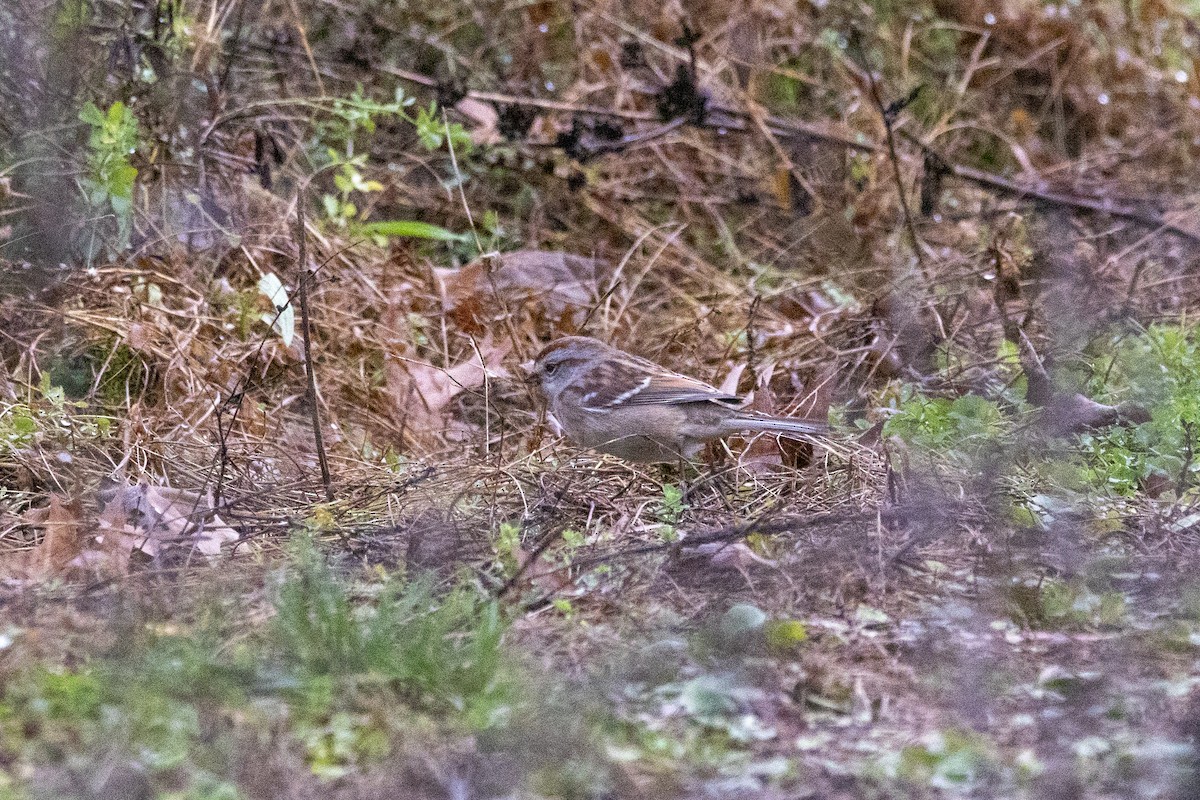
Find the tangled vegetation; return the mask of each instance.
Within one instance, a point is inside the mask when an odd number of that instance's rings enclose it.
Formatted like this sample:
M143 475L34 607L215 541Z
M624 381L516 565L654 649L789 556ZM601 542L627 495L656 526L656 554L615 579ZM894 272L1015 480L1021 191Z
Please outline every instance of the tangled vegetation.
M11 0L0 16L0 798L721 798L932 797L1194 798L1200 789L1200 328L1200 228L1195 224L1200 153L1200 8L1195 1L942 0L531 3L290 0ZM637 466L573 448L557 436L520 366L553 337L584 332L746 396L759 412L829 419L838 433L822 446L761 436L713 446L688 469Z

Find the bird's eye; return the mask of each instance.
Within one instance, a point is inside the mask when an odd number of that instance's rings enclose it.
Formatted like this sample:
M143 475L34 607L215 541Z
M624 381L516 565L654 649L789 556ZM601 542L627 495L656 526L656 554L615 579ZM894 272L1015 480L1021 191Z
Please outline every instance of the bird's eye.
M543 366L543 370L544 374L548 376L552 376L556 371L558 367L558 364L553 363L549 363Z

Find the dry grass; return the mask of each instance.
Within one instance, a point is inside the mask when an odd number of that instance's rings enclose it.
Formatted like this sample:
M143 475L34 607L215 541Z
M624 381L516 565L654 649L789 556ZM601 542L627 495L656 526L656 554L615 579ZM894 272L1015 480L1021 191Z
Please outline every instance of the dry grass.
M80 502L84 534L100 534L102 481L114 473L215 498L219 516L242 536L228 559L139 560L128 574L87 573L65 586L11 580L3 595L24 625L50 630L77 614L83 634L46 648L66 656L109 629L100 623L127 590L163 610L229 580L255 622L268 612L258 581L299 529L361 565L469 578L514 610L514 642L572 678L595 679L593 667L659 630L697 627L741 600L809 624L815 643L802 657L773 661L763 685L844 700L847 719L880 740L907 742L922 731L987 724L969 697L996 716L1035 705L986 685L991 676L1028 684L1056 660L1108 670L1143 694L1167 661L1123 668L1139 644L1000 627L1014 615L1013 586L1028 578L1074 580L1114 552L1181 592L1198 535L1148 494L1041 532L1014 520L1006 501L1030 437L983 466L1005 474L952 475L877 434L904 385L931 397L1000 394L1002 346L1018 330L1048 363L1071 363L1098 332L1193 318L1199 298L1193 178L1200 148L1195 65L1174 64L1197 34L1183 10L1151 5L1138 16L1118 4L822 4L602 3L473 4L408 10L372 3L180 4L190 33L155 45L172 65L152 87L109 75L142 95L131 247L111 258L98 249L59 270L45 220L56 221L69 245L96 220L66 201L80 168L50 120L75 120L47 90L26 105L0 82L0 158L0 200L11 201L28 227L6 228L0 318L0 423L28 413L37 432L0 450L0 552L13 564L45 537L25 514L55 495ZM762 411L843 418L846 433L827 449L740 442L712 450L694 474L641 468L575 450L554 435L518 367L552 337L581 330L719 385L732 373ZM317 199L337 190L324 156L336 102L356 89L384 101L400 86L486 142L471 153L423 147L412 123L388 118L355 142L363 176L383 188L353 197L366 218L418 220L469 234L466 244L395 239L385 246L336 223ZM315 382L334 499L321 486L301 338L285 344L258 281L274 272L293 298L300 278L295 193L304 191ZM1082 700L1057 722L992 730L1010 751L1083 734L1089 719ZM704 121L661 124L656 112L680 65L693 70L706 103ZM808 730L804 699L772 705L781 736L758 754L767 757ZM0 15L35 40L45 4L24 0ZM53 61L63 80L117 74L90 55L73 66ZM983 178L943 170L931 209L918 208L939 167L932 151ZM926 90L894 115L895 163L882 111L920 83ZM32 180L18 155L45 159L70 177ZM821 757L853 760L855 738L832 733ZM485 99L508 124L529 123L504 139L478 107ZM77 34L119 50L126 38L102 26ZM76 383L65 406L44 394L42 381ZM838 792L839 777L812 762L815 785ZM473 241L496 246L504 255L472 262ZM503 550L504 526L520 529L520 554ZM886 626L857 618L859 607L888 614ZM115 3L95 3L97 16L125 19ZM576 254L577 260L530 260L527 252ZM1087 212L1100 199L1130 213ZM678 42L683 20L699 38ZM583 537L569 554L564 530Z

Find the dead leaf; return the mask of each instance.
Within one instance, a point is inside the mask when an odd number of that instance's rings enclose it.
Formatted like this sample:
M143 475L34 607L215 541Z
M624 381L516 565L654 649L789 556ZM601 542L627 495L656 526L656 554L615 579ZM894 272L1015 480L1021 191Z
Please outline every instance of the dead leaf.
M820 289L806 289L781 293L769 301L768 305L790 320L796 321L812 334L817 335L830 329L833 324L861 310L857 302L847 296L836 300ZM779 332L789 338L796 335L796 330L789 325Z
M760 474L773 471L782 464L782 456L779 444L781 437L773 434L760 434L750 438L749 443L739 460L739 464L751 472ZM776 366L774 362L767 362L759 367L757 374L757 384L747 408L764 414L772 415L776 413L776 405L770 385Z
M455 109L469 119L473 124L470 128L471 141L477 146L492 146L502 142L503 138L499 132L499 115L495 108L490 104L466 96L455 105Z
M602 74L609 75L613 74L616 68L616 64L607 50L601 47L597 46L589 50L590 58L592 62Z
M153 485L144 479L135 485L123 485L105 506L99 521L102 542L108 552L130 554L135 548L157 559L167 546L188 546L208 557L218 556L222 544L238 540L239 535L222 520L213 509L211 496L171 487Z
M128 574L130 558L134 548L132 542L136 529L129 521L123 502L114 502L110 499L105 504L97 520L97 531L98 549L81 553L76 560L81 568L103 571L106 566L116 574L123 575ZM102 503L106 491L103 483L100 492ZM104 559L97 558L97 554L104 554Z
M723 568L735 569L743 571L752 564L759 564L769 566L777 566L776 562L758 555L745 542L711 542L692 547L683 547L683 555L699 555L709 557L713 566Z
M510 343L495 344L489 335L478 346L478 351L471 359L449 368L443 368L411 359L389 361L386 379L402 415L414 414L425 417L435 417L441 414L455 396L461 392L481 387L487 378L509 377L510 373L501 364L512 348Z
M484 256L457 270L434 269L442 292L444 308L464 330L483 330L485 321L494 315L519 307L531 308L552 321L563 321L576 325L581 323L588 309L598 300L600 275L606 271L605 262L583 256L553 251L526 250Z
M126 336L126 343L132 350L143 353L153 354L153 338L150 326L139 322L131 323Z
M793 209L793 184L795 179L787 165L779 165L771 174L768 181L768 188L782 209L789 210Z
M523 548L518 546L514 550L513 554L520 572L522 584L533 586L549 595L556 594L571 586L572 582L566 570L561 569L550 559L547 551L543 550L534 558Z
M21 571L31 578L43 578L61 574L69 564L84 548L87 538L82 517L82 507L77 499L65 503L60 495L51 494L49 504L46 508L30 509L21 516L24 523L43 529L45 533L40 544L26 555L26 559Z
M738 395L738 386L741 376L748 365L745 363L741 363L734 366L727 375L718 388L721 393L732 395Z

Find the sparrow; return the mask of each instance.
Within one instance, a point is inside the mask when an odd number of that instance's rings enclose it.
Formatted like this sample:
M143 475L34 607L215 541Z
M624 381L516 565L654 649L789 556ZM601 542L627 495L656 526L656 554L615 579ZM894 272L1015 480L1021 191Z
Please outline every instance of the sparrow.
M741 433L769 432L803 437L830 433L830 427L823 422L773 416L744 409L745 399L722 391L702 381L675 372L590 337L570 336L551 341L529 365L530 379L539 385L549 410L567 438L577 445L640 463L666 463L693 459L708 442Z

